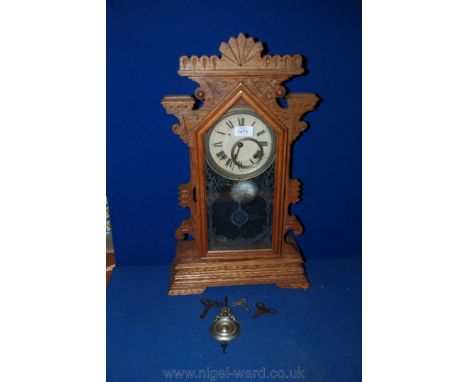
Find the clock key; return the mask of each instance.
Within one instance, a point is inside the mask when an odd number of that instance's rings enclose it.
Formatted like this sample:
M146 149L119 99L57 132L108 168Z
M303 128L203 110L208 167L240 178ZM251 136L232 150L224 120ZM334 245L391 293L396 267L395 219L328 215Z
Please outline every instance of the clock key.
M223 305L223 303L218 301L207 299L209 298L203 298L199 301L206 307L200 315L200 318L203 319L207 314L210 308L211 309L213 307L222 307Z
M263 303L259 302L257 302L256 306L258 310L257 311L253 316L253 318L257 318L264 313L275 314L277 313L276 309L266 307Z
M233 307L240 306L247 312L249 313L251 312L250 308L246 305L246 299L244 298L238 300L233 302L232 305Z

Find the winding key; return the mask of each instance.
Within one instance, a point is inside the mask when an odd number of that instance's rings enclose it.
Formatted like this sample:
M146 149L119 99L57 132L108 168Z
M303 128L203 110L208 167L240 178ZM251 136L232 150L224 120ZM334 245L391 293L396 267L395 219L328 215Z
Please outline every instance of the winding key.
M253 318L258 318L261 314L266 313L272 314L276 314L276 309L266 307L263 303L259 302L257 302L256 307L258 308L257 312L253 315Z
M251 312L250 308L246 305L246 299L244 298L238 300L233 302L232 305L233 307L240 306L247 312L249 313Z
M207 299L209 298L203 298L199 301L206 307L200 315L200 318L203 319L207 314L210 308L215 307L222 307L223 305L223 303L218 301Z

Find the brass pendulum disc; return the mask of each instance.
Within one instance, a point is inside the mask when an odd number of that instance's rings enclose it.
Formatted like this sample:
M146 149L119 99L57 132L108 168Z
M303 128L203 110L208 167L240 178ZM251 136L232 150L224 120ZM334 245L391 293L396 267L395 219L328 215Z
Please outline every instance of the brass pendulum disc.
M236 319L235 315L232 312L228 307L227 302L227 296L225 302L219 313L217 314L210 327L210 333L213 339L220 341L224 354L226 349L228 342L234 340L239 335L240 331L240 326Z

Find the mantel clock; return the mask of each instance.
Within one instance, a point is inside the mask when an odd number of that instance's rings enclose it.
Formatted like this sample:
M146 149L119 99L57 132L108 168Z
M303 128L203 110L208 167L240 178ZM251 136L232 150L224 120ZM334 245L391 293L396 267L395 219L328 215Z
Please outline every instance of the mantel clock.
M188 77L200 85L192 95L165 96L162 103L167 112L176 116L180 122L173 125L173 131L189 146L191 175L190 182L179 186L179 205L190 209L190 219L182 221L175 234L177 241L176 254L171 270L169 295L200 294L209 286L238 285L272 283L284 288L308 288L309 284L305 274L302 256L291 234L300 235L303 229L297 218L289 213L290 205L298 202L300 197L300 181L289 177L291 145L308 124L300 119L305 113L314 109L320 100L314 93L288 94L281 84L293 76L300 75L304 72L301 55L262 55L263 44L241 34L220 45L221 56L181 57L178 75ZM277 100L284 97L288 107L282 107Z

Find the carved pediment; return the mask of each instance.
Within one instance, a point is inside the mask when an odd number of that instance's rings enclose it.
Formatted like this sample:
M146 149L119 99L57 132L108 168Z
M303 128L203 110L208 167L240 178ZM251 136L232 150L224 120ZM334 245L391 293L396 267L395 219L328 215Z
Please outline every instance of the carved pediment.
M180 75L189 77L200 85L195 91L194 96L200 100L204 100L203 107L194 110L196 99L189 95L174 96L167 96L163 99L162 103L168 113L177 116L179 124L173 124L173 131L180 136L185 143L192 147L192 132L198 127L200 122L208 115L228 96L235 93L236 86L241 83L251 90L260 101L290 130L289 141L293 142L307 126L306 122L300 120L303 114L314 109L319 102L319 97L312 93L298 94L289 94L287 98L288 108L279 107L276 98L282 98L286 95L286 91L282 83L292 76L302 74L304 70L302 66L302 56L298 55L268 55L262 56L263 44L241 33L236 38L232 37L226 42L221 43L220 48L221 56L204 56L180 57Z
M180 57L180 65L179 74L183 76L194 76L198 73L229 76L230 75L238 76L247 70L251 76L253 70L256 75L270 75L273 73L289 76L302 74L304 70L302 66L302 56L298 55L286 55L282 56L278 55L273 56L269 55L261 56L263 49L263 44L255 41L252 37L247 37L241 32L237 38L231 37L228 42L221 43L219 50L222 54L221 57L214 55L209 57L207 56L184 56Z

